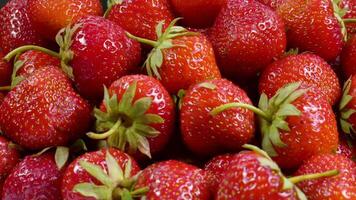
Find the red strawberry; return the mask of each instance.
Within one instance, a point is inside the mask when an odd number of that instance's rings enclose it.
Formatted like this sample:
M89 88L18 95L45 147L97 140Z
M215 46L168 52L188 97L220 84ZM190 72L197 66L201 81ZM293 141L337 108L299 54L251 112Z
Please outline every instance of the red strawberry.
M65 145L69 142L79 138L82 134L90 125L90 107L87 102L74 92L70 82L64 74L56 66L51 66L36 70L33 74L23 81L8 93L0 107L0 126L4 134L23 147L30 149L41 149L47 147Z
M217 79L215 80L209 81L194 85L187 91L183 99L180 114L180 121L182 137L186 145L196 154L207 156L226 151L238 151L242 145L250 141L254 134L255 129L254 116L253 112L243 108L236 108L225 111L223 111L224 107L220 107L231 103L240 102L248 105L252 104L246 93L241 89L228 80L222 79Z
M86 16L93 15L97 15L99 16L103 14L101 3L99 0L28 0L28 10L30 18L36 31L37 31L44 37L48 39L53 40L58 31L62 28L66 27L71 23L75 23L79 19Z
M355 73L356 75L356 35L352 35L345 46L344 46L343 50L341 54L341 63L345 77L349 78L349 77L354 75Z
M2 93L0 93L0 106L3 101L5 96L3 93Z
M297 82L301 82L309 85L314 86L320 89L322 95L326 97L332 106L339 100L341 94L341 90L338 78L334 71L332 69L330 65L317 55L312 54L308 53L303 54L295 55L291 55L283 58L269 65L263 72L260 78L259 83L259 89L260 93L265 93L268 97L272 97L276 92L280 88L289 83Z
M205 178L205 172L197 167L181 162L173 160L166 161L155 163L151 165L144 169L138 179L136 187L148 187L149 189L146 195L146 198L151 200L172 199L181 199L179 198L191 199L208 200L210 196L209 191Z
M116 149L101 149L103 150L87 153L79 157L70 164L63 175L62 186L61 188L63 200L83 200L106 199L125 199L129 196L135 197L139 197L139 194L143 193L148 190L144 187L133 191L133 185L135 184L137 177L136 175L140 169L137 163L128 155Z
M350 79L345 82L343 89L343 95L339 105L340 119L340 125L342 129L343 132L352 135L356 134L355 125L356 127L356 79L356 75L353 75Z
M278 6L282 4L285 0L257 0L260 2L270 7L275 10L275 8L276 10Z
M157 40L156 27L161 21L165 21L164 28L167 28L169 22L173 20L173 15L169 9L169 5L167 0L137 0L133 1L131 0L115 1L110 0L109 7L105 14L108 19L114 22L129 32L134 35L152 40Z
M325 178L314 180L310 180L304 181L299 183L298 186L308 197L309 200L339 200L356 199L356 164L350 160L343 156L330 154L326 154L324 155L317 155L312 157L305 161L303 165L300 167L296 173L296 175L302 175L310 173L319 173L328 170L334 169L338 169L340 173L339 175L329 178Z
M24 158L12 171L6 180L4 184L2 196L2 200L31 200L36 199L57 200L61 200L60 186L60 182L62 173L58 168L56 164L54 159L54 155L50 153L46 153L38 156L31 155Z
M9 84L10 82L11 75L12 69L10 64L3 60L4 55L1 49L0 50L0 86L4 86Z
M254 0L230 0L227 4L221 11L216 20L214 25L210 31L210 39L213 45L217 58L219 66L224 74L235 79L241 79L245 80L254 76L267 65L272 62L274 58L279 57L284 51L286 47L286 37L283 23L279 16L270 8Z
M193 1L179 0L170 0L171 3L174 10L176 11L177 15L183 18L183 23L189 27L204 28L212 26L215 20L221 9L226 3L227 0L197 0Z
M355 160L356 156L356 149L353 145L352 142L345 139L340 139L340 140L336 153L337 154L341 155L348 158L352 160Z
M173 132L175 113L173 101L168 93L160 83L154 78L142 75L125 76L116 81L110 86L109 90L105 90L104 99L100 109L95 109L96 125L97 132L106 132L101 134L89 133L89 137L96 139L107 139L109 145L120 149L124 151L127 150L131 155L138 150L149 157L153 154L163 149L168 142Z
M38 34L35 30L29 17L27 9L28 0L10 0L0 11L0 46L6 54L7 53L16 48L23 45L30 44L44 45L44 41Z
M353 22L356 17L356 1L354 0L340 0L339 3L341 8L343 8L346 12L346 13L343 18L345 23L346 22L349 18L351 20L348 22ZM356 24L354 23L346 23L346 26L348 33L356 33Z

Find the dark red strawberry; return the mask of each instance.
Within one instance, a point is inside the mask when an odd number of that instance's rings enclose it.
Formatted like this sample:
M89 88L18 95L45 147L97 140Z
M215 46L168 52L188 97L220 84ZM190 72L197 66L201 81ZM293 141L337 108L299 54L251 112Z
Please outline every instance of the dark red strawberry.
M114 22L129 32L134 35L152 40L157 40L156 27L161 21L165 21L164 27L163 29L167 28L168 24L174 19L172 14L169 8L168 0L134 0L136 1L128 0L124 0L120 1L114 0L109 0L109 7L105 14L106 18Z
M41 149L46 147L66 145L68 142L73 141L78 138L89 128L90 124L91 112L90 107L87 102L80 97L73 89L69 80L56 66L51 66L36 70L33 74L23 81L8 93L0 107L0 126L4 134L23 147L30 149Z
M348 158L352 160L355 160L356 158L356 149L354 145L353 145L351 140L349 141L345 139L340 139L340 140L336 153L337 154L341 155Z
M276 92L280 88L289 83L297 82L301 82L319 88L322 95L333 105L338 102L341 95L341 90L338 78L336 74L332 69L330 65L317 55L308 53L305 53L297 55L290 55L272 63L265 69L261 75L259 82L259 89L260 93L265 93L268 97L272 97Z
M137 163L128 155L116 149L103 149L99 151L90 152L80 156L70 164L63 175L62 186L61 188L63 200L83 200L106 199L131 199L139 196L148 190L144 187L134 190L133 186L136 182L137 176L136 176L140 169Z
M171 4L177 15L183 18L182 23L187 26L191 27L200 28L206 28L212 26L215 20L221 9L226 3L227 0L196 0L192 1L180 0L170 0Z
M56 164L54 159L54 155L50 153L46 153L38 156L31 155L24 158L12 171L6 180L4 184L2 196L2 200L32 200L36 199L57 200L61 200L60 186L62 173L58 168Z
M160 83L155 79L151 77L143 75L132 75L125 76L116 81L110 86L109 90L105 90L104 99L100 109L94 109L96 120L96 131L105 133L98 134L92 133L87 134L94 139L107 139L109 146L115 147L133 154L138 150L143 154L149 157L163 149L168 142L173 132L175 115L174 104L172 99L168 93Z
M203 170L191 165L178 161L173 160L164 161L152 164L142 171L142 174L138 178L136 187L148 187L149 189L146 195L146 198L151 200L170 199L178 199L182 198L189 199L210 200L210 196L208 186L205 179L205 173Z
M275 8L276 10L278 6L282 4L284 0L257 0L260 2L270 7L275 10Z
M341 63L342 67L345 77L349 78L355 74L356 74L356 35L352 35L345 46L344 46L343 50L341 54Z
M10 64L3 60L4 55L1 49L0 50L0 86L5 86L9 84L10 82L11 77L12 69Z
M339 106L340 118L340 125L341 127L343 132L352 136L356 134L355 125L356 127L356 79L356 75L353 75L352 77L345 82L343 89L343 95L340 102Z
M224 79L215 79L217 80L208 81L194 85L187 91L183 99L180 114L180 118L181 134L186 145L195 153L199 155L208 156L227 151L236 151L240 150L242 145L249 142L254 135L255 127L254 113L244 108L234 108L224 111L224 109L228 109L231 103L241 102L247 105L252 105L251 101L243 90L229 81Z
M2 93L0 93L0 106L3 101L5 96L3 93Z
M354 0L339 0L340 9L341 8L343 8L346 12L346 13L343 18L343 20L346 24L346 26L348 33L356 33L356 23L355 25L354 20L356 17L356 1Z
M309 200L347 200L356 199L356 164L352 161L343 156L339 155L329 154L323 155L317 155L310 158L306 160L296 173L296 175L302 175L312 173L319 173L328 170L335 169L339 170L339 175L333 177L327 178L323 178L315 180L307 180L299 183L298 186L308 197Z
M225 76L238 80L240 79L245 80L254 76L267 65L273 61L273 59L282 55L286 47L286 37L283 23L280 17L270 8L254 0L234 0L229 2L223 8L217 18L214 25L210 31L209 35L216 54L219 66Z
M37 31L44 37L50 40L54 40L55 36L59 30L75 22L79 19L86 16L92 15L96 15L101 16L103 13L103 11L100 0L28 0L28 10L30 18L36 31Z

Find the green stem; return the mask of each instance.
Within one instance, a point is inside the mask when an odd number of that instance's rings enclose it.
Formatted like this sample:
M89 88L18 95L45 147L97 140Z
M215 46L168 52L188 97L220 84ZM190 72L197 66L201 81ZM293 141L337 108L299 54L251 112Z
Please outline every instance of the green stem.
M15 49L9 53L4 57L5 60L9 62L13 57L24 52L31 50L35 50L40 51L57 58L60 59L62 59L61 58L60 54L54 51L41 47L33 45L25 45L27 46L22 46L18 48Z
M224 111L233 108L244 108L252 111L256 114L265 119L268 121L270 121L270 118L265 112L258 108L252 105L243 103L228 103L217 107L213 109L210 113L213 116L215 116Z
M92 139L95 139L100 140L108 138L108 137L117 131L121 124L121 119L119 119L114 125L113 127L106 132L98 134L98 133L91 132L87 133L87 136Z
M1 88L0 86L0 91L9 91L13 88L10 86L2 86Z
M156 47L160 44L156 41L155 41L143 38L138 37L133 35L128 32L126 32L126 35L130 38L135 40L141 43L149 45L153 47Z
M347 18L343 19L343 22L347 24L348 23L356 23L356 19L354 18Z
M295 184L306 180L319 179L317 178L329 177L334 176L339 174L339 171L337 170L331 170L329 171L328 171L321 173L310 174L302 175L294 177L289 178L290 181Z
M137 189L131 192L131 195L136 197L139 196L146 194L149 190L149 187L143 187L138 189Z

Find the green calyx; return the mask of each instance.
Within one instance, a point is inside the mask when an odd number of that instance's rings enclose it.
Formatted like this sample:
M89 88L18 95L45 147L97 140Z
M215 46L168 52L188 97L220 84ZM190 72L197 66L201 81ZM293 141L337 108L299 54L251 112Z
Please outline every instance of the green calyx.
M11 77L11 85L9 86L4 86L0 87L0 90L4 90L8 91L11 90L17 85L25 79L23 76L21 76L17 75L18 70L23 66L24 62L19 60L16 60L15 58L13 71Z
M39 152L35 154L32 155L35 156L39 156L48 151L51 149L56 148L55 153L55 162L57 166L58 169L60 170L64 167L67 162L69 158L69 154L70 148L63 146L60 146L56 147L48 147L43 149Z
M348 120L352 114L356 113L356 110L354 109L347 108L347 106L350 102L352 100L352 96L350 95L349 94L351 88L351 84L352 84L351 78L349 78L345 83L343 87L343 95L339 105L340 119L340 124L343 131L343 132L348 134L351 135L351 133L356 133L356 132L353 126Z
M123 2L123 0L107 0L107 9L104 14L104 18L108 18L107 17L112 9L112 7L116 5L124 3Z
M149 125L153 124L164 123L164 119L158 115L146 113L149 109L152 103L152 98L148 97L144 97L139 99L134 102L133 101L136 91L137 82L133 82L127 89L119 102L116 94L110 96L107 88L104 88L104 102L106 111L104 112L96 108L94 110L94 114L96 118L96 129L100 134L91 132L86 135L93 139L107 139L108 144L109 146L118 148L123 151L127 150L131 153L135 153L137 150L151 158L150 148L149 143L147 138L158 136L161 133Z
M138 37L131 34L127 32L128 37L137 41L141 43L149 45L153 47L146 60L144 64L145 67L149 76L155 76L159 79L161 79L158 69L162 66L163 62L163 54L162 50L175 47L183 47L185 46L177 45L173 44L173 39L178 37L191 35L195 35L197 33L191 32L181 26L174 26L181 18L177 18L172 21L163 33L163 26L165 22L163 21L159 22L156 28L156 32L158 40L154 41Z
M345 23L343 19L344 16L346 15L347 11L346 9L342 9L340 6L342 0L331 0L334 12L334 15L337 19L341 27L341 31L343 36L344 41L347 41L347 31Z
M86 197L92 197L99 200L131 200L135 198L144 196L148 192L148 188L146 187L135 189L135 186L140 173L133 176L131 175L132 167L132 162L129 158L123 170L114 157L107 150L105 159L107 167L107 173L101 166L93 164L83 160L79 161L80 166L101 183L101 185L97 185L93 183L80 183L74 186L73 191L81 194Z

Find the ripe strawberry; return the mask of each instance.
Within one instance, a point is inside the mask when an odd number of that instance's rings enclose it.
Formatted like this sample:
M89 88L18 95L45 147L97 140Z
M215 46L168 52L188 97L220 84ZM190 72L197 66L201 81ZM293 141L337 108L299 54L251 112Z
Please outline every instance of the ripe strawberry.
M209 35L216 54L219 66L225 76L237 79L245 80L254 76L267 65L273 61L273 59L282 55L286 47L286 37L283 23L280 17L270 8L254 0L236 0L232 1L228 1L227 5L222 9L216 20L214 25L211 29Z
M341 55L341 63L342 67L345 77L349 78L349 77L354 75L355 73L356 75L356 35L352 35L344 47L342 52Z
M4 99L5 95L2 93L0 93L0 105L1 105Z
M356 79L356 75L353 75L350 79L345 82L343 89L343 95L339 105L340 119L340 124L343 132L348 134L351 135L356 134L355 125L356 127Z
M60 187L60 183L62 172L58 168L56 164L54 159L54 155L50 153L46 153L41 155L37 156L30 155L25 157L12 171L6 180L4 184L2 196L2 200L31 200L36 199L57 200L61 199Z
M354 23L347 23L347 19L352 20L356 18L356 1L354 0L341 0L340 2L339 0L340 7L346 11L346 13L343 18L345 23L346 23L347 32L350 33L356 33L356 24ZM348 21L351 22L353 21Z
M257 0L260 2L270 7L275 10L279 7L278 6L282 4L285 0Z
M146 195L146 198L151 200L170 199L180 199L178 198L193 199L206 200L210 199L209 190L205 178L205 172L197 167L178 161L173 160L164 161L152 164L142 171L142 174L138 177L137 186L135 187L148 187L149 189Z
M260 93L265 93L268 97L272 97L276 92L280 88L289 83L297 82L301 82L309 85L314 86L320 89L322 95L333 105L338 101L341 95L341 90L338 78L334 71L332 69L330 65L317 55L312 54L308 53L296 55L290 55L272 63L265 69L261 75L259 82L259 89Z
M231 103L240 102L248 105L252 104L246 93L241 89L228 80L222 79L215 79L217 80L208 81L194 85L187 91L183 99L180 114L180 118L181 134L186 145L195 153L199 155L208 156L229 150L230 151L236 151L240 150L242 145L250 141L255 132L254 113L244 108L235 108L222 112L224 107L220 107Z
M151 153L156 153L163 149L168 142L173 132L175 113L173 101L168 93L160 83L155 79L151 77L143 75L130 75L123 77L116 81L110 86L109 90L105 89L104 99L100 109L95 109L96 125L96 130L103 134L88 133L89 137L96 139L106 139L109 145L120 149L123 151L128 151L131 155L138 150L143 154L151 158Z
M296 173L296 175L301 175L309 173L319 173L327 170L334 169L338 169L340 173L336 176L329 178L325 178L314 180L310 180L304 181L299 183L298 186L308 197L309 200L337 200L356 199L356 164L352 161L343 156L339 155L329 154L322 155L317 155L310 158L306 160Z
M2 50L0 48L0 86L4 86L9 84L10 82L11 74L12 70L10 64L3 60L4 55Z
M340 140L336 153L337 154L341 155L348 158L352 160L355 160L356 158L356 148L353 146L352 141L349 141L345 139L340 139Z
M182 23L187 26L191 27L200 28L204 28L212 26L215 20L221 9L226 3L227 0L197 0L193 1L177 0L170 0L171 4L177 15L183 18Z
M97 15L99 16L103 14L103 11L100 0L28 0L28 10L29 16L31 20L36 31L38 31L41 35L47 39L52 40L56 37L55 36L60 29L65 27L83 17L91 15Z
M0 107L0 126L4 134L20 145L26 148L35 150L47 147L65 145L69 142L73 141L81 136L83 132L87 130L90 124L90 107L87 102L80 97L73 89L70 82L64 74L56 66L50 66L36 70L33 74L23 81L8 93Z
M128 155L116 149L111 148L87 153L79 157L70 164L66 170L63 176L61 189L63 200L81 200L104 199L132 199L132 197L138 197L148 189L144 187L134 190L133 186L136 182L137 176L136 176L140 169L137 163Z
M134 35L152 40L157 40L157 37L155 28L161 21L165 21L163 29L167 28L169 22L173 20L173 15L169 9L169 5L167 0L157 0L153 1L149 0L134 0L136 1L126 0L121 1L113 0L109 0L109 7L105 14L107 19L112 21L120 26L129 32Z

